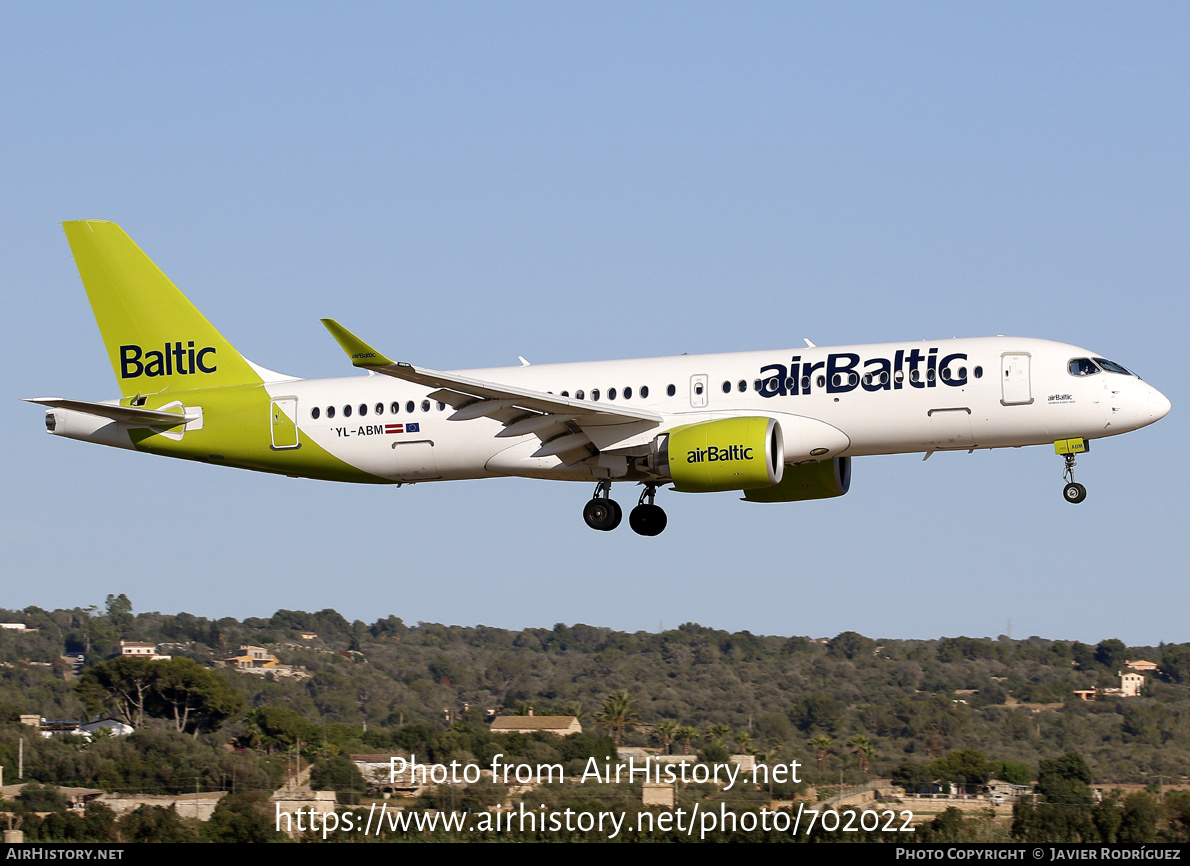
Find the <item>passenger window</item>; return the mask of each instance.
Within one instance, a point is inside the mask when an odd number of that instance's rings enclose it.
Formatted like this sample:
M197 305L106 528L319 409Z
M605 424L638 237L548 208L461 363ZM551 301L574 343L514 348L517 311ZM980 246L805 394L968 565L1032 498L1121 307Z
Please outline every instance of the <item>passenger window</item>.
M666 390L668 396L673 397L676 393L676 388L674 384L669 384Z
M983 370L981 366L976 366L973 372L974 378L978 379L982 377L983 373Z
M368 412L368 408L366 404L361 404L358 408L359 415L362 417L366 416Z
M444 411L447 405L443 402L439 402L438 401L437 406L438 411Z
M623 389L623 398L626 400L631 399L632 395L632 389L629 385Z
M893 379L894 377L895 382L899 384L903 382L904 378L904 372L901 370L897 370L894 374Z
M591 394L591 400L598 402L600 398L600 391L597 389L592 389Z
M384 403L377 403L375 407L375 415L384 415Z
M910 381L915 383L920 380L920 375L919 371L915 369L911 371L909 375Z
M416 407L414 401L406 401L406 411L409 413L413 413Z
M810 378L808 376L804 376L801 380L801 388L803 392L809 392L811 384Z
M732 387L730 381L724 381L722 384L722 390L724 394L730 393Z
M565 398L569 398L569 392L565 390L564 389L561 393L561 395Z
M880 375L880 380L881 384L889 384L889 375L887 371L882 371Z
M640 387L640 395L642 399L647 399L649 395L649 389L647 385Z
M585 400L585 392L582 390L577 390L575 396L577 400Z
M949 368L944 368L941 372L941 377L943 381L949 382L951 378L951 374Z
M967 371L965 367L960 367L958 373L958 377L961 381L961 379L965 379L967 375Z
M744 393L747 389L747 385L746 380L740 379L737 384L737 389L740 393Z
M704 392L704 387L702 383L696 383L695 388L695 394L700 395Z
M390 407L391 413L395 415L400 413L400 402L393 402Z
M817 387L821 388L825 387L826 381L825 376L819 375L817 378Z
M757 392L761 391L762 384L761 380L758 378L753 381L753 389Z
M936 375L934 369L929 369L927 372L927 381L934 381Z
M421 404L421 408L424 413L430 411L431 404L429 400L423 400Z
M343 408L343 413L344 417L350 417L352 414L352 407L349 405L345 405Z
M314 407L311 411L311 419L317 420L320 416L320 410L318 407Z
M333 419L335 416L335 407L329 406L326 411L328 419Z
M610 388L608 391L608 400L611 401L615 400L617 392L615 388Z

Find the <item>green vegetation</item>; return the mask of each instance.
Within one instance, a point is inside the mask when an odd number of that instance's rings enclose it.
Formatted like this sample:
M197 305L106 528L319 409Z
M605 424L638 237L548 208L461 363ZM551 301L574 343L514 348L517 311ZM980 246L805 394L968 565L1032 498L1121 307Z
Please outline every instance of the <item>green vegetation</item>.
M303 761L313 762L316 782L338 792L342 804L356 803L364 788L348 754L401 752L423 761L488 763L496 753L511 761L563 764L570 774L622 747L645 746L719 763L736 751L799 764L805 784L772 791L772 796L804 795L887 776L915 788L945 781L972 790L992 779L1037 786L1037 798L1018 804L1012 831L1018 839L1190 838L1190 794L1169 791L1190 763L1190 644L1130 648L1113 638L1095 645L1042 639L948 637L932 641L875 640L849 631L826 641L722 631L688 623L661 633L625 633L579 624L520 630L405 623L392 615L368 625L333 612L278 611L272 617L211 620L187 614L135 613L127 596L114 595L99 609L0 611L0 619L28 624L35 632L0 631L0 764L15 768L20 713L63 719L106 713L138 728L130 737L25 739L25 781L154 794L233 789L215 820L201 826L146 810L115 823L96 814L61 813L39 838L100 838L101 830L125 838L229 838L259 832L260 800ZM505 713L579 716L587 733L563 739L549 734L492 735L484 722L485 711L499 708ZM1147 675L1144 697L1081 702L1073 690L1111 686L1126 659L1154 660L1162 671ZM211 666L246 645L261 646L300 676L246 673ZM474 808L504 801L506 787L486 781L418 802L419 807ZM938 816L923 839L978 839L992 832L989 819L958 813ZM120 639L155 642L174 660L155 662L118 656ZM1155 783L1153 790L1092 800L1091 787ZM578 795L568 788L534 794L560 803ZM611 786L603 797L635 796L627 786ZM44 789L32 788L29 802L54 800ZM691 790L682 796L714 799L716 792ZM71 679L77 655L83 657L81 675Z

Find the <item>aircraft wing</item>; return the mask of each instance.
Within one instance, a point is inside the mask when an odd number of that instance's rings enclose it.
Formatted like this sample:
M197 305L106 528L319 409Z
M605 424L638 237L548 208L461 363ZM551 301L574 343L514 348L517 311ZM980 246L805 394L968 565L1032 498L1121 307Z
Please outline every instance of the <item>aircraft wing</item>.
M486 416L501 421L505 427L497 437L513 437L533 433L543 442L533 457L556 455L569 465L663 423L665 417L653 411L563 397L545 392L428 369L390 360L333 320L321 319L324 325L357 367L436 389L429 397L450 405L456 410L447 420L463 421Z

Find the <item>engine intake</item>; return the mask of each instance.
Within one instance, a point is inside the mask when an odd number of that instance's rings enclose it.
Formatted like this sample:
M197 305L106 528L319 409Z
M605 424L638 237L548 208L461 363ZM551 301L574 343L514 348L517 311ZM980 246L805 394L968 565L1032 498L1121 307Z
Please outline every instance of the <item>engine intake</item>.
M674 429L657 439L656 473L673 484L674 489L685 492L711 492L769 487L780 482L784 471L784 447L780 424L776 420L765 417L741 417L702 422Z

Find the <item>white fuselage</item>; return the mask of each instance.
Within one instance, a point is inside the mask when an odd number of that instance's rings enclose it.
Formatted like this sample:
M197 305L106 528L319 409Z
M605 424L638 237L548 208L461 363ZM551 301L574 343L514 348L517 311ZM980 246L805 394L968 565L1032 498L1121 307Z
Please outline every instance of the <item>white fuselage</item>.
M786 435L786 463L833 457L1035 445L1073 437L1091 439L1120 434L1154 422L1169 412L1169 400L1133 374L1103 371L1079 376L1069 371L1073 359L1098 357L1093 352L1066 344L1030 338L993 337L527 366L457 371L470 377L610 405L650 410L664 416L665 423L635 430L629 423L601 449L629 453L674 427L729 416L767 416L779 421ZM451 421L452 408L431 398L432 389L381 375L271 382L265 384L273 399L290 398L300 431L338 458L367 473L394 481L461 479L511 475L578 480L598 478L585 462L568 466L555 456L531 457L541 444L532 434L500 439L503 424L489 417Z

